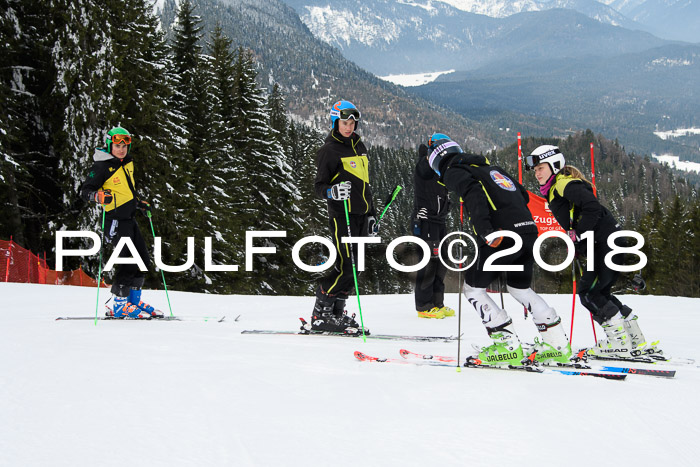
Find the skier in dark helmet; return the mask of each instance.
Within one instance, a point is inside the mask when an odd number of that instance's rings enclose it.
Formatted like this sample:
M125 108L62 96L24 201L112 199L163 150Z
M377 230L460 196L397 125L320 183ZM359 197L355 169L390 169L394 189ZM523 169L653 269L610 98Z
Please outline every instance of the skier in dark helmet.
M105 148L97 148L93 157L94 161L87 178L82 185L80 190L81 198L89 202L95 202L104 206L105 214L105 241L116 245L122 237L130 238L146 267L150 267L150 260L147 246L134 217L138 209L145 213L151 210L150 204L138 198L134 183L134 165L131 153L132 138L130 133L122 127L115 127L107 132L105 139ZM113 294L113 308L107 311L107 315L117 318L162 318L164 313L141 300L141 291L146 275L134 264L117 264L111 290ZM128 248L123 248L120 257L131 257Z
M354 285L351 255L351 246L357 259L357 247L342 243L341 238L349 235L345 214L344 202L348 207L351 236L375 236L377 232L376 214L369 182L367 150L360 137L355 131L361 118L359 110L349 101L342 100L333 104L330 111L330 132L318 152L316 160L317 170L315 181L315 191L317 196L327 201L330 231L336 249L337 257L334 267L321 279L318 287L309 331L330 331L351 334L361 333L360 326L353 316L347 314L345 303Z
M523 241L522 249L496 261L497 265L508 264L521 267L521 271L507 271L506 282L509 293L531 312L540 335L536 343L536 359L544 363L568 361L572 353L560 319L555 310L530 288L534 263L533 246L537 236L537 227L527 206L529 196L526 190L501 168L490 164L484 156L464 153L458 144L444 134L436 133L429 138L428 147L421 148L430 165L450 191L455 191L462 198L475 234L478 247L477 261L466 271L463 293L479 314L493 344L482 349L476 358L486 363L519 366L524 363L522 347L508 313L496 305L486 292L486 288L501 272L485 269L485 261L494 254L514 246L514 240L506 236L489 236L501 230L516 232Z
M620 230L620 226L609 210L602 205L594 194L592 185L577 168L566 164L564 156L556 145L542 145L535 149L526 159L526 168L533 170L543 196L547 198L550 208L558 223L565 229L575 245L578 252L593 258L594 271L584 271L579 284L579 297L582 304L590 311L594 320L602 326L606 334L606 339L601 340L588 353L622 358L640 354L662 353L655 343L647 343L638 323L638 317L628 306L624 305L611 293L611 289L619 277L620 272L610 269L605 263L604 258L611 250L608 241L609 235ZM590 231L594 232L593 252L585 251L585 242L580 242L581 236ZM620 256L616 255L615 260L619 261Z

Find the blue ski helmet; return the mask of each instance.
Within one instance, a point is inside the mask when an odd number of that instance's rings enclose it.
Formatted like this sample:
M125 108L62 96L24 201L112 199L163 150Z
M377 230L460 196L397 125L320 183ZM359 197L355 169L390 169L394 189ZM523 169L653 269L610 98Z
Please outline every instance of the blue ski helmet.
M112 154L112 143L121 144L127 144L127 155L130 151L132 139L131 134L125 129L121 127L115 127L108 131L105 137L105 143L108 153Z
M441 162L443 158L449 155L463 153L461 147L455 142L450 139L447 135L440 133L435 133L428 138L429 155L429 159L428 159L430 167L439 175L441 175L439 168Z
M355 121L355 129L357 129L361 116L360 111L350 102L345 100L341 100L335 103L334 103L330 111L330 129L337 129L336 122L338 119L343 120L347 120L351 118Z

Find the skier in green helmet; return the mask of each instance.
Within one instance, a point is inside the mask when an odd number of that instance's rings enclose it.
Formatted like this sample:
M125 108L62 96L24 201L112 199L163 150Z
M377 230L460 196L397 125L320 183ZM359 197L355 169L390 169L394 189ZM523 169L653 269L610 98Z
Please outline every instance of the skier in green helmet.
M105 211L105 239L115 246L121 238L127 237L131 239L141 259L148 268L151 264L146 243L134 218L138 209L145 214L152 209L149 203L139 199L135 188L133 159L131 154L132 136L127 130L121 127L114 127L105 134L105 148L97 148L93 157L94 162L87 178L83 183L80 190L82 199L102 205ZM113 294L113 308L107 310L107 315L116 318L133 318L146 319L164 317L162 312L141 301L141 291L146 275L134 264L117 264L111 290ZM128 248L121 251L120 257L131 257Z

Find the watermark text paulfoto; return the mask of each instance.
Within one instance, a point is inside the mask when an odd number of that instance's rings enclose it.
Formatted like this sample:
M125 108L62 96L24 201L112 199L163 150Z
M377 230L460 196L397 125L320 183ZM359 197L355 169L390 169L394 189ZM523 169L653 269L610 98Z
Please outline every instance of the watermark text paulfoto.
M639 271L647 265L647 257L641 250L645 243L642 235L629 229L612 233L607 240L610 250L603 259L609 269L620 272ZM533 247L533 256L538 266L548 271L560 271L568 267L575 258L576 248L569 236L559 231L547 231L539 236ZM431 259L431 248L423 239L413 236L402 236L392 240L386 247L385 258L391 267L401 272L415 272L425 267ZM319 236L309 236L296 241L291 252L294 265L307 272L323 272L334 265L337 255L336 248L330 239ZM463 271L470 268L476 261L478 253L478 245L474 236L464 232L453 232L444 237L440 245L438 256L445 266L454 271ZM56 271L62 271L64 257L94 255L101 249L101 239L96 233L88 231L56 231ZM516 232L500 230L485 237L487 242L502 236L514 240L514 245L490 255L482 269L486 271L523 271L523 265L493 264L502 258L504 263L508 263L507 256L517 253L524 246L521 238ZM254 246L254 239L286 238L286 231L246 231L245 250L245 271L253 271L253 259L255 255L276 254L278 249L273 246ZM108 272L117 264L136 264L142 272L148 271L131 239L123 236L117 243L104 268ZM183 272L194 266L195 250L195 237L188 237L186 261L180 265L169 265L162 263L162 237L154 237L154 260L157 267L165 272ZM547 264L540 255L542 243L553 237L563 240L567 248L567 256L562 263L555 265ZM422 260L416 264L408 266L398 263L394 257L394 251L398 246L407 243L414 243L423 251ZM300 255L303 246L316 243L323 245L330 252L324 264L308 265L302 261ZM357 245L357 269L362 272L365 268L365 245L381 243L381 237L342 237L342 243ZM239 265L214 264L212 259L213 241L211 237L205 237L205 261L204 270L210 272L238 272ZM69 249L64 246L64 240L72 238L92 239L93 245L87 249ZM636 255L640 261L631 265L615 264L612 257L621 254ZM594 232L587 232L581 236L581 242L585 244L585 251L594 251ZM632 246L620 246L615 243L618 238L633 238L637 243ZM468 240L474 245L474 254L471 259L463 253ZM593 271L595 267L593 255L589 255L586 262L586 270ZM131 256L119 257L126 246ZM443 258L443 251L447 251L447 258ZM454 257L455 250L462 256ZM445 241L448 247L443 250Z

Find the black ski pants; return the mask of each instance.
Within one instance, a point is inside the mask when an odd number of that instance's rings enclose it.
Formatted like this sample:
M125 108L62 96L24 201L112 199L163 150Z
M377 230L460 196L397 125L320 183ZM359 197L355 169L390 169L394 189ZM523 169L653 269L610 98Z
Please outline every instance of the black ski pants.
M537 233L525 233L520 235L523 241L522 248L513 254L500 258L493 263L493 266L504 265L519 265L523 266L523 271L511 271L505 272L506 276L506 284L512 287L520 289L526 289L530 288L532 280L534 263L533 248L535 242L537 238ZM466 271L465 278L465 282L472 287L481 288L486 288L504 272L497 271L484 271L485 262L490 256L496 253L512 247L515 242L506 236L497 248L493 248L485 244L479 246L477 261Z
M348 237L348 225L345 218L345 213L341 214L331 214L329 222L331 237L334 244L337 255L335 264L324 277L321 278L320 285L322 293L341 299L346 299L353 289L354 285L354 280L351 253L354 255L355 261L357 261L357 245L353 245L341 242L342 237ZM352 237L367 236L368 226L368 215L356 215L350 214L349 218L350 222L350 232Z
M422 269L417 272L414 292L416 311L422 311L429 310L434 307L440 308L444 306L444 293L445 287L444 280L447 269L440 259L439 256L440 241L446 236L446 228L444 223L437 223L424 220L420 223L420 237L429 245L431 253L431 257L427 265ZM447 260L447 241L442 246L442 257ZM418 248L419 262L423 259L423 250Z
M151 266L150 257L146 243L135 220L133 219L107 219L105 226L105 239L115 247L120 239L126 237L131 239L140 257L149 270ZM116 264L111 292L117 296L128 297L132 287L137 288L142 288L145 278L145 272L142 272L136 264ZM118 256L121 258L127 258L131 257L131 253L125 245Z
M594 247L594 270L590 271L584 270L578 286L579 288L578 292L581 303L590 311L595 321L601 324L616 314L617 311L623 312L623 305L617 298L612 295L611 290L621 273L609 268L604 262L605 255L612 249L604 242L595 242ZM624 260L624 255L620 254L613 257L613 261L620 265ZM613 307L607 304L612 301Z

